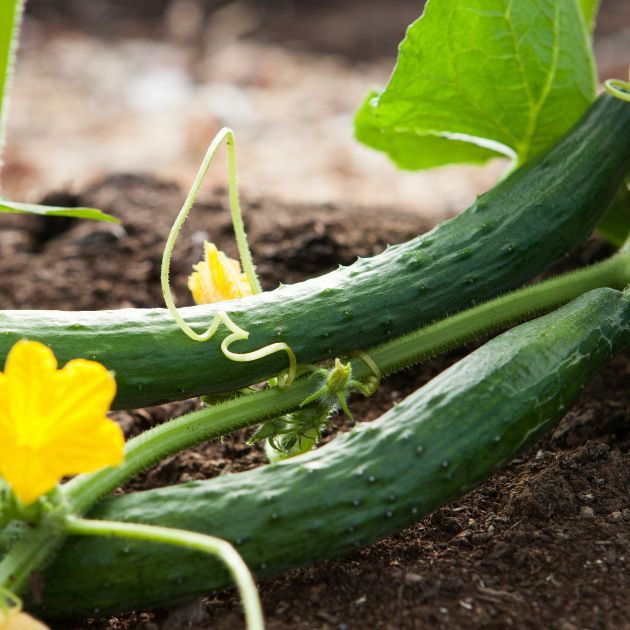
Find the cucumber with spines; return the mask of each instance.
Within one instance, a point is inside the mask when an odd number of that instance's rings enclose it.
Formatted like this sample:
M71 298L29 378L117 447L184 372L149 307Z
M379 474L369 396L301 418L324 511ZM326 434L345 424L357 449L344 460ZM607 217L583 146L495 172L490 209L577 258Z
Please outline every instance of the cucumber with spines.
M560 420L595 374L630 343L630 304L626 294L610 289L594 289L558 311L504 333L457 363L377 420L359 426L316 451L277 464L206 481L106 498L87 516L98 519L144 523L188 529L224 538L234 544L258 578L327 558L336 557L397 532L478 485L492 472L532 445ZM166 605L228 586L231 582L223 566L201 554L164 545L116 539L69 538L50 567L41 574L42 604L31 607L42 616L93 616Z
M266 293L212 305L184 308L180 313L196 330L205 330L218 310L226 310L236 324L250 333L249 340L232 344L231 351L248 352L278 341L288 343L300 363L312 363L343 354L347 350L371 347L518 286L560 260L591 233L608 208L630 168L630 104L604 94L597 99L580 120L565 136L506 178L457 217L404 244L321 277ZM238 363L225 358L219 344L228 333L222 326L212 340L201 344L186 337L166 309L124 309L98 312L4 311L0 320L0 365L15 342L24 337L50 345L61 365L76 357L97 360L116 373L118 390L113 408L137 408L205 394L233 391L268 378L288 365L284 352L250 363Z

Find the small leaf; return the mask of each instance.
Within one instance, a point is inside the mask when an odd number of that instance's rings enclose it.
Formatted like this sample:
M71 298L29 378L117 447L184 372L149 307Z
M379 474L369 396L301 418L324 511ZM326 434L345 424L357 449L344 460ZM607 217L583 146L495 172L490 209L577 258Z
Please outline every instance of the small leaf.
M528 160L568 130L577 120L595 97L596 83L590 38L580 4L574 0L429 0L422 17L411 25L401 46L397 66L385 91L360 111L356 121L356 136L369 145L385 151L404 168L426 168L452 162L482 162L497 154L516 155L520 163ZM472 143L474 148L462 148L463 140Z
M97 209L89 208L69 208L16 202L5 199L0 199L0 212L8 212L36 214L46 216L61 216L72 217L120 223L118 219Z

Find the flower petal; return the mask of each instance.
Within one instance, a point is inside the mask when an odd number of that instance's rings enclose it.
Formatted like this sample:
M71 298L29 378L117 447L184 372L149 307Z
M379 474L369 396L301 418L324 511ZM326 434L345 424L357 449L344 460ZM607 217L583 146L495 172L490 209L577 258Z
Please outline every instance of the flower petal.
M217 250L215 244L204 242L205 254L203 261L193 266L194 272L188 279L188 285L197 304L208 304L242 297L253 293L246 274L242 273L239 261L228 258L223 252Z
M56 369L57 363L51 351L45 346L36 342L18 342L11 351L4 374L0 373L0 474L11 486L24 505L28 505L53 488L63 476L92 471L107 465L117 465L122 461L124 449L124 437L119 427L105 415L117 391L114 379L102 365L93 361L77 360L71 361L61 370Z
M21 418L20 424L13 427L19 435L31 436L37 429L37 424L43 407L49 399L50 393L50 379L57 369L57 361L49 347L37 342L23 340L16 343L10 351L6 361L4 375L5 387L8 391L2 401L6 411L13 418Z
M0 401L5 401L5 404L0 405L0 436L4 436L0 443L0 461L2 461L2 446L8 442L15 442L15 427L12 421L12 415L10 411L8 403L12 389L8 378L2 373L0 373Z
M45 468L45 463L42 459L39 452L31 448L20 448L0 454L0 473L4 480L11 484L13 492L22 502L26 507L48 492L56 485L60 477Z
M0 630L49 630L48 626L39 621L27 613L11 611L5 621L2 612L0 612Z
M106 413L109 409L116 393L115 381L105 367L96 362L79 359L69 362L65 367L54 374L52 380L52 389L50 405L47 414L45 439L41 443L57 440L66 436L70 436L94 423L106 419Z
M61 436L58 440L49 442L40 452L40 456L48 473L58 478L96 470L105 466L114 466L120 464L123 458L124 446L124 436L119 426L111 420L105 418L99 422L83 427L79 431Z

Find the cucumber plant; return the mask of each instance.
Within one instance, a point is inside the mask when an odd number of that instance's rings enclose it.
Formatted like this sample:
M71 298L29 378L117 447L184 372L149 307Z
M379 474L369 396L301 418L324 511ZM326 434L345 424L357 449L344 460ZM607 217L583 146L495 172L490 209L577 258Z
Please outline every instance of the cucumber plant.
M169 603L234 582L241 588L249 628L262 628L262 616L252 577L235 548L258 575L270 574L365 545L405 526L470 489L553 426L600 367L630 344L628 297L624 289L630 279L630 247L625 241L627 225L608 210L626 202L627 190L620 192L630 169L630 106L626 84L608 84L609 92L596 99L590 37L596 2L567 0L514 1L511 10L475 12L482 0L463 0L456 10L444 0L429 0L425 15L410 29L388 91L366 104L357 117L357 134L384 148L402 166L426 167L456 161L482 162L500 152L514 158L508 175L460 216L405 244L322 277L269 293L260 293L238 209L233 134L225 129L211 147L166 245L162 280L168 310L136 309L97 313L1 312L0 355L6 356L0 427L14 443L0 464L0 605L4 619L16 614L14 595L26 589L30 576L60 551L44 575L43 600L26 602L43 615L90 615ZM99 373L108 396L87 396L82 404L114 399L108 369L116 373L115 407L126 408L197 396L229 394L228 399L151 429L100 461L100 439L71 471L62 457L44 448L46 430L56 441L73 416L70 403L50 389L61 429L44 413L48 428L17 438L20 404L49 390L24 388L52 369L51 383L81 373ZM168 285L168 262L178 230L190 210L217 145L225 137L229 144L230 199L240 253L253 296L176 311ZM256 425L256 434L290 459L249 473L202 483L102 500L132 476L164 458L200 442ZM488 332L566 305L561 310L502 334L377 420L310 452L335 406L347 409L346 396L354 388L369 396L385 375ZM460 47L443 68L445 91L435 93L450 128L436 126L425 84L406 81L415 61L432 57L418 54L428 31L438 52L447 46L434 26L451 12L458 29L447 45ZM509 293L569 253L605 218L621 250L607 261ZM503 44L487 32L505 27L525 34L497 71L506 83L480 96L449 74L463 58L470 73L479 65L474 50L492 57ZM52 476L53 487L21 492L14 459L27 449L48 454L49 462L37 463ZM532 45L531 24L555 34L554 55ZM17 370L16 354L30 346L42 368ZM18 388L27 392L14 404L8 383L18 372L25 375ZM349 360L330 369L313 364L343 355ZM199 550L225 561L228 571L197 555ZM99 421L114 443L117 439L101 408ZM514 62L529 73L512 86ZM94 536L126 539L123 548L114 540L90 542ZM15 25L22 5L17 3L7 25ZM246 387L267 380L270 387L254 392ZM39 478L23 469L25 488ZM55 479L81 472L61 487ZM83 433L73 430L66 439L80 441ZM176 553L153 542L179 546ZM483 113L475 121L466 107ZM57 373L53 351L64 367Z
M233 344L239 353L249 353L273 344L285 344L301 363L313 363L384 342L518 286L563 258L591 233L612 202L630 168L630 104L608 95L601 95L567 134L500 182L462 214L407 243L390 248L374 258L360 260L321 277L268 292L222 303L179 309L188 331L208 327L220 311L251 337ZM197 396L237 390L272 377L288 364L283 352L248 364L225 357L226 331L215 326L213 340L202 343L183 334L178 323L167 309L123 309L103 312L4 311L0 320L0 362L20 338L36 340L50 346L61 363L81 357L97 361L116 372L118 389L113 408L136 408ZM208 165L204 163L192 192L195 192ZM184 209L191 205L194 194L186 202Z
M521 285L567 254L604 218L604 230L619 247L626 237L625 216L630 217L630 200L616 194L628 172L622 103L600 99L585 113L595 95L595 73L588 26L593 24L595 3L582 4L583 15L575 0L549 0L518 4L511 13L497 0L495 11L478 11L488 0L467 0L457 8L440 0L430 0L423 16L410 27L388 89L360 110L355 123L357 138L388 153L403 168L417 168L461 161L482 162L500 153L514 157L514 166L524 164L459 217L402 246L315 280L227 303L181 310L188 333L208 327L220 311L251 338L234 343L234 350L246 354L279 342L290 348L300 362L311 363L382 342ZM216 342L201 344L183 337L171 313L161 309L125 309L110 313L4 312L4 336L0 337L0 363L19 338L36 339L50 346L62 363L81 356L99 361L117 373L118 391L113 408L137 408L197 396L233 391L271 377L287 364L280 352L249 364L227 359L220 347L227 334L222 326L214 333ZM190 208L214 150L210 149L184 207ZM522 32L523 41L490 36L496 32ZM455 25L447 40L441 33L439 25L447 20ZM536 38L555 42L549 50L538 50ZM236 188L231 184L230 203L234 213L237 206ZM496 85L478 98L477 85ZM230 152L230 180L234 182L235 162ZM481 74L472 71L483 55ZM583 115L577 128L558 140ZM499 66L484 61L497 57ZM252 265L243 257L246 272Z
M626 294L610 289L597 289L544 317L521 325L485 344L373 422L361 424L321 448L275 465L204 481L103 499L89 514L90 518L182 527L227 539L235 546L257 576L262 577L346 553L397 532L476 486L502 465L532 445L562 418L591 378L618 353L630 345L630 305ZM158 551L143 542L71 538L43 575L43 600L35 609L45 616L81 616L144 609L210 592L230 585L229 574L216 562L209 572L207 559L193 552L161 547ZM77 496L78 483L68 488L68 497ZM266 391L243 399L263 397ZM280 395L290 395L291 387Z

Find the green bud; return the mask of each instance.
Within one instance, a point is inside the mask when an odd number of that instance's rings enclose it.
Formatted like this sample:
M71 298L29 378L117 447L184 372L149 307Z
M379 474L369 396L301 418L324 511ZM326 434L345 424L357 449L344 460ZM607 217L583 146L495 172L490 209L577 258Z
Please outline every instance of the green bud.
M350 363L342 364L340 360L336 357L334 366L330 371L326 381L326 385L330 392L333 394L343 393L351 377L352 368Z

